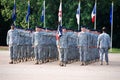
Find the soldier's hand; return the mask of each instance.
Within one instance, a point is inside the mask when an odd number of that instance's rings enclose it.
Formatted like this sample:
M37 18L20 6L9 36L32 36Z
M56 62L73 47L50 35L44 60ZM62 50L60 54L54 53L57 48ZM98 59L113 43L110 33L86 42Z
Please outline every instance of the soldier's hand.
M98 49L100 48L98 47L97 47Z
M57 47L60 48L59 44Z

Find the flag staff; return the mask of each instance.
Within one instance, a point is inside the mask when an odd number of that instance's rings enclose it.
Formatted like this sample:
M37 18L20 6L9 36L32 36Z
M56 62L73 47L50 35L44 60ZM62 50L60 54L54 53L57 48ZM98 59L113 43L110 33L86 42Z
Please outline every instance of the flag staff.
M112 50L112 44L113 32L113 11L114 7L114 3L113 0L111 6L112 4L112 15L111 19L112 17L111 24L111 52Z
M44 1L44 29L46 27L45 20L45 0Z
M94 28L96 31L96 23L97 11L97 0L95 0L95 17Z
M16 25L16 23L14 19L14 22L13 21L14 25ZM14 0L14 5L16 7L16 5L15 5L16 1ZM16 15L16 12L15 13L14 15ZM15 11L16 11L16 10Z
M62 0L60 0L61 6L61 12L62 10ZM62 25L62 15L61 16L61 27ZM62 12L60 13L62 14Z
M78 28L78 32L80 29L80 10L81 0L79 0L79 17Z
M28 19L28 30L29 28L29 17ZM28 4L30 7L30 1L28 0Z

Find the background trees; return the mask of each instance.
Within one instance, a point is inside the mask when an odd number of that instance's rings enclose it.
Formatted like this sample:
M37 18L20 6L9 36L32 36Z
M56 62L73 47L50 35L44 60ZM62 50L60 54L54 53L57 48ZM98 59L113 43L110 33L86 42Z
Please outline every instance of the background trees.
M5 42L7 30L11 27L9 27L13 22L11 18L14 1L15 0L1 0L0 3L0 23L0 45L6 45ZM69 29L72 29L77 30L76 14L76 10L78 6L78 1L80 0L62 0L63 5L63 26L64 26ZM104 26L106 26L108 30L108 32L109 34L111 30L109 16L110 18L110 14L111 0L97 0L97 29L100 29ZM52 28L57 29L58 21L58 10L60 1L58 0L46 0L46 27L48 28ZM93 29L93 24L91 21L91 14L94 4L94 0L81 0L81 25L85 25L90 28ZM30 0L31 13L29 19L30 17L30 28L34 28L37 25L42 25L44 24L40 22L40 16L41 16L43 0ZM120 41L119 43L120 36L120 32L119 34L120 28L120 15L119 17L120 12L119 7L120 9L120 0L114 0L114 23L113 46L116 47L120 47ZM27 23L25 23L25 18L27 11L27 1L29 0L16 0L16 5L17 9L16 10L17 14L16 23L17 26L22 26L23 28L27 28Z

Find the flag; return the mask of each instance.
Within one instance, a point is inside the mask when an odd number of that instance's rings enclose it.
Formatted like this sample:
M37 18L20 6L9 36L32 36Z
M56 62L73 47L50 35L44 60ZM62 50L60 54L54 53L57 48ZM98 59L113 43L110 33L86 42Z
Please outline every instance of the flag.
M59 10L58 15L58 21L61 22L62 20L62 2L60 2Z
M28 8L26 18L26 22L30 21L29 20L30 10L30 1L28 1Z
M58 32L57 30L58 36L59 37L63 36L62 35L62 26L60 24L58 27Z
M79 26L80 22L80 4L79 2L76 14L77 23Z
M42 13L40 19L41 22L44 22L45 12L45 3L43 1Z
M96 4L95 4L91 14L93 24L95 22L96 12Z
M112 7L111 5L110 12L110 22L112 25L112 19L113 21L112 16L112 10L113 12Z
M16 4L14 0L14 5L12 15L12 20L15 21L16 19Z

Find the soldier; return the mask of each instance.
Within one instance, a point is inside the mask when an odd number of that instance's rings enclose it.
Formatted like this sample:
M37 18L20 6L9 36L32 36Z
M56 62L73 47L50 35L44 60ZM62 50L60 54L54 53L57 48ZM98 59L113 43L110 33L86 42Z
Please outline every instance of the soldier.
M68 48L67 50L68 46L68 38L66 33L66 29L64 28L63 27L62 32L63 32L61 37L60 38L59 42L57 46L59 49L60 50L59 53L60 66L66 66L67 60Z
M10 60L9 64L13 64L17 59L17 49L18 37L17 39L18 35L18 31L16 30L14 25L11 25L11 29L8 31L7 36L7 45L9 45L10 56L11 62Z
M86 30L84 26L81 27L81 31L82 32L78 33L78 45L80 57L81 65L86 65L87 58L88 50L88 33L87 35Z
M36 30L35 28L36 32L34 32L32 39L32 44L34 48L35 57L36 63L34 64L38 64L39 62L39 53L40 55L39 51L40 47L39 48L40 43L39 45L40 33L40 31L38 26L36 26Z
M100 55L101 65L103 65L103 56L105 53L105 60L107 65L109 65L108 54L108 50L110 49L110 45L111 41L110 42L110 37L106 32L106 28L104 26L102 29L103 33L102 33L98 36L97 47L98 48L99 48Z

